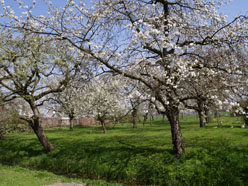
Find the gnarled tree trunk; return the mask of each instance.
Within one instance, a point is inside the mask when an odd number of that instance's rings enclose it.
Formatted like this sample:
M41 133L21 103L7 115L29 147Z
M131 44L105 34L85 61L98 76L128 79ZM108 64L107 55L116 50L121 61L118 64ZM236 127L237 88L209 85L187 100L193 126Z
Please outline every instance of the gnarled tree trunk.
M55 148L50 142L46 136L42 127L40 124L40 120L39 117L34 117L32 124L30 124L34 132L38 138L38 139L44 148L47 153L51 152L55 150Z
M171 127L172 141L173 145L173 149L176 154L182 154L184 151L182 139L182 134L180 130L179 113L179 109L175 107L171 107L167 109L167 114L166 114L170 123Z
M156 105L155 105L160 114L161 113L162 113L166 115L169 121L171 128L171 134L172 138L173 150L177 155L179 155L185 152L183 145L182 136L181 129L180 131L179 113L179 106L172 98L169 105L165 104L164 100L160 93L157 93L156 96L156 100L157 100L162 104L165 109L165 112L160 110L159 109Z
M51 152L55 150L55 148L50 142L46 136L44 131L41 125L40 120L40 116L39 111L37 107L34 103L30 101L29 103L34 115L33 115L32 119L28 121L29 123L29 124L33 130L41 144L44 148L47 153Z

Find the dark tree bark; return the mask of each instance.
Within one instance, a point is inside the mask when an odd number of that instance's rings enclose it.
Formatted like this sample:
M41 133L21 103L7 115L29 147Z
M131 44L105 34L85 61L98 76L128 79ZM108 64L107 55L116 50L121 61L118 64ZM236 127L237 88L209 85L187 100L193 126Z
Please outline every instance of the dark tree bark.
M243 118L244 118L244 122L245 126L248 126L248 116L246 115L244 115ZM246 101L244 107L243 106L245 113L248 113L248 101Z
M135 107L134 106L132 113L133 127L133 128L137 128L137 117L138 109Z
M39 118L35 118L34 120L33 118L33 122L32 126L31 126L34 132L38 138L38 139L44 148L47 153L51 152L55 150L55 148L50 142L46 136L43 129L40 125L40 123Z
M105 135L107 132L106 127L104 121L102 122L100 122L102 126L104 133Z
M70 115L69 113L69 117L70 129L69 127L70 131L73 131L74 126L73 123L74 114L72 112Z
M105 116L104 114L104 116L100 116L96 117L99 119L97 120L101 122L100 123L102 126L102 128L105 135L107 132L105 122L105 118L106 120Z
M196 110L198 113L200 123L200 127L205 127L205 121L204 110L205 112L204 107L204 100L203 99L199 99L197 102L197 109Z
M32 119L28 121L29 123L29 124L33 130L41 144L44 148L47 153L51 152L55 150L55 148L50 142L46 136L44 131L41 125L40 120L40 115L38 109L33 102L29 102L30 105L34 115L33 115Z
M156 110L157 108L158 113L166 115L169 121L171 128L171 132L173 148L174 154L175 152L178 156L179 155L185 152L183 145L182 136L181 130L180 130L179 111L179 106L171 97L170 102L170 104L168 105L164 102L163 98L159 92L156 95L156 100L157 100L164 106L165 110L166 111L161 111L155 103Z
M176 154L182 154L184 151L182 139L182 135L180 130L179 113L179 109L175 107L169 107L167 111L167 116L171 126L172 141L173 145L173 149Z

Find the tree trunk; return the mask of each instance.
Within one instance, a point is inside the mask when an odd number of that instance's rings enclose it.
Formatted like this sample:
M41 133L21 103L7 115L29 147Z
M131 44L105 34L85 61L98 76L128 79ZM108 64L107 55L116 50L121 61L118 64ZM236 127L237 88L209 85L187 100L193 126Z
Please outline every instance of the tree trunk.
M106 128L104 121L102 122L101 123L104 133L105 135L107 133Z
M34 114L32 118L29 122L29 124L38 138L41 144L44 148L47 153L51 152L55 150L55 148L50 142L46 136L42 127L40 123L40 114L38 109L34 102L30 101L28 101L29 104Z
M171 126L172 141L173 145L173 149L176 154L182 154L184 151L182 139L182 135L180 130L179 113L179 109L174 107L172 107L167 109L167 116Z
M200 122L200 127L205 127L205 123L204 108L204 104L202 100L200 100L202 99L198 100L197 105L198 103L198 107L197 110Z
M148 112L144 115L143 126L144 128L144 125L147 120L148 116Z
M133 127L133 128L137 128L137 115L138 109L135 107L134 106L132 113Z
M32 122L31 126L34 132L38 138L38 139L44 148L47 153L51 152L55 150L55 148L49 141L45 134L43 129L40 125L40 121L39 117L37 117L33 119L33 124Z
M74 117L70 115L69 117L70 127L70 131L73 131L74 126L73 123L73 119Z
M211 121L211 117L209 109L205 109L205 116L206 120L205 118L206 122L206 123L210 123Z
M202 127L200 128L205 127L205 120L204 116L203 111L198 111L198 114L200 122L200 127Z
M98 121L100 121L100 123L102 126L104 134L108 133L107 132L105 124L105 117L103 116L104 117L98 116Z

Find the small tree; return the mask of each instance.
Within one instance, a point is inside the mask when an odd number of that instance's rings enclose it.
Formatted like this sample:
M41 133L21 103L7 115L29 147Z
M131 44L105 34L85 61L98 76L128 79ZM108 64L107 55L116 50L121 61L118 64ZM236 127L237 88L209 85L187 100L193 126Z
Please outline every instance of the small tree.
M61 114L69 117L69 121L70 125L69 129L72 131L74 127L73 121L76 116L80 116L80 106L80 101L79 103L80 97L80 93L85 85L87 80L83 77L87 77L89 76L84 76L85 71L82 75L80 72L80 78L78 78L72 79L66 89L59 93L54 93L56 94L52 95L50 101L47 106L48 109L57 112L61 113Z
M69 121L70 125L69 127L70 131L72 131L74 127L73 122L74 118L78 115L78 100L77 93L78 91L76 87L68 86L63 92L56 94L51 98L51 102L49 102L49 106L47 107L51 107L52 104L52 110L56 112L58 112L69 117Z
M116 112L121 113L126 113L125 109L126 109L125 99L120 93L121 86L120 81L117 77L113 78L107 76L98 77L93 79L89 84L80 94L80 103L82 111L81 113L85 113L85 114L94 116L96 120L98 120L102 126L104 133L108 133L107 132L105 124L105 121L116 113Z
M60 43L55 44L53 40L47 37L42 37L36 34L20 33L16 36L10 32L7 34L1 34L0 39L0 89L4 92L5 96L3 100L10 101L19 98L23 100L27 103L32 114L31 116L25 115L19 116L26 121L33 130L46 152L52 152L55 148L50 142L46 136L40 122L41 114L39 108L47 100L47 96L57 92L63 91L72 77L78 72L79 62L77 62L75 55L71 50L68 50L68 45ZM49 84L45 83L49 80Z
M139 92L138 87L133 86L129 91L128 89L128 99L131 107L131 111L133 126L133 128L137 128L137 123L140 104L143 102L142 98L142 94ZM130 86L129 84L129 89L130 87L131 86L135 84L131 84Z

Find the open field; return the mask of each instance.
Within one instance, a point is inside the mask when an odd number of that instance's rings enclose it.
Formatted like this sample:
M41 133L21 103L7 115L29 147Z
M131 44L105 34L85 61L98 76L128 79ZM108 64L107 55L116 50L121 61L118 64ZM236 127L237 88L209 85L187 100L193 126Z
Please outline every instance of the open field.
M76 127L73 131L69 131L68 128L58 128L48 129L46 133L56 149L53 153L46 154L33 133L25 133L21 134L15 133L8 135L5 139L0 141L0 163L8 165L16 165L33 169L49 171L53 173L70 177L96 180L101 179L111 182L118 182L124 185L194 185L198 186L215 185L248 185L248 130L240 128L242 121L240 118L232 117L225 113L225 116L221 117L222 124L222 128L212 128L217 125L215 120L204 128L199 127L197 116L187 116L181 121L181 125L186 153L179 157L172 154L172 150L170 127L167 121L164 125L161 119L154 120L152 126L146 124L144 128L141 123L137 129L132 129L130 124L117 125L114 129L111 129L112 125L108 126L107 134L104 135L100 126L83 127ZM57 178L54 174L44 173L52 177L48 182L65 178ZM15 172L24 173L29 170L19 168L12 170ZM11 168L0 166L0 174ZM100 181L93 185L109 185L106 182ZM12 179L10 174L5 173L4 178L10 180ZM31 180L36 178L30 174ZM39 183L44 183L42 179ZM0 181L0 185L4 183Z
M40 171L30 170L26 168L18 167L4 166L0 164L0 185L3 186L43 186L44 184L63 183L82 183L82 182L88 185L88 186L93 185L106 185L113 186L118 184L109 184L103 181L95 181L69 178L64 176L59 176L52 173L50 173L46 171Z

